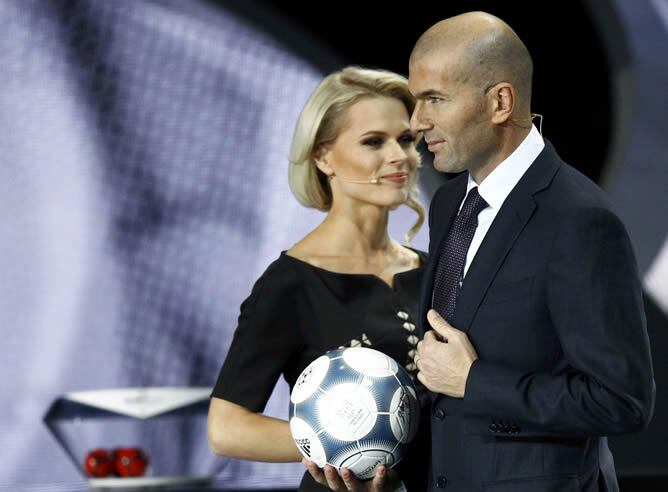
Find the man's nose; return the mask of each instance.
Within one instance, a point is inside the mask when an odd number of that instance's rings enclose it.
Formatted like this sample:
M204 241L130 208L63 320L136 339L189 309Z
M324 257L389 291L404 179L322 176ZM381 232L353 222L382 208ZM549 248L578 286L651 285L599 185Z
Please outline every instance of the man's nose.
M422 101L418 101L414 109L410 119L410 124L411 130L415 133L422 132L429 128L429 125L424 121L423 114L423 105Z

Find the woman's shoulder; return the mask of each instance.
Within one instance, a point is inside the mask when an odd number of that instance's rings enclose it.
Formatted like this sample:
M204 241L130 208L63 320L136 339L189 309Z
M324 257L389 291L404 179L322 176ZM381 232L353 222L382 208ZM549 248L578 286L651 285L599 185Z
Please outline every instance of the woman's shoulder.
M420 267L424 266L427 262L429 257L428 252L415 249L417 250L414 250L417 254L420 260Z
M267 291L287 291L297 287L299 283L298 274L289 260L286 256L285 251L281 251L278 257L272 261L257 279L253 289L255 291L262 290L264 294Z
M283 259L286 257L298 260L301 262L317 265L318 260L318 256L313 253L314 248L306 241L302 240L280 254Z
M303 266L309 269L314 268L320 270L325 270L334 273L338 271L341 265L338 264L336 255L333 251L329 251L326 244L322 237L312 233L296 243L289 249L283 252L283 256L294 265L298 265L298 270L303 270Z
M289 249L282 252L282 258L286 257L294 263L299 264L306 264L316 268L328 270L337 270L336 265L332 264L333 255L324 255L316 253L318 250L308 241L302 240ZM428 259L428 253L424 251L395 243L402 254L398 259L400 263L403 263L407 270L419 268L425 265Z
M415 268L420 268L424 266L427 262L428 258L428 253L426 252L409 246L403 245L402 248L404 248L407 252L413 259L415 263Z

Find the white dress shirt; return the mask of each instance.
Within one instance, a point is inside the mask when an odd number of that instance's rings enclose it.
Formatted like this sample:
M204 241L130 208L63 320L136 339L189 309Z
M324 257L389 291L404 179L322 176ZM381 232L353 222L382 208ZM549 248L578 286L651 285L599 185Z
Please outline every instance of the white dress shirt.
M478 185L469 173L466 194L460 205L460 211L466 197L471 189L477 186L480 195L489 205L478 214L478 225L468 250L464 270L464 277L493 221L505 200L545 146L544 140L533 124L530 132L518 147L503 161Z

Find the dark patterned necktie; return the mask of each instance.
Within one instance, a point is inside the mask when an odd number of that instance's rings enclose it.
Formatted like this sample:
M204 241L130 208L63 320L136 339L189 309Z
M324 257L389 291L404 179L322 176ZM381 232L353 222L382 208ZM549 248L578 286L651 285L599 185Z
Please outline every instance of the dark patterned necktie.
M436 268L433 290L433 308L450 323L454 312L468 250L478 224L478 213L488 206L483 198L479 195L478 188L474 187L469 192L459 213L453 222L442 247Z

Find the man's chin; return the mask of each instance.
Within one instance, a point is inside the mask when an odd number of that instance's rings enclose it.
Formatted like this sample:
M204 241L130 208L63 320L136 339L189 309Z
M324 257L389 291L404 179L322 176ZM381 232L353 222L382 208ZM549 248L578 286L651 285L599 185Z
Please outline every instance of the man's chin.
M460 169L460 167L450 162L446 162L440 161L435 155L433 163L435 169L440 172L447 173L459 173L464 169Z

